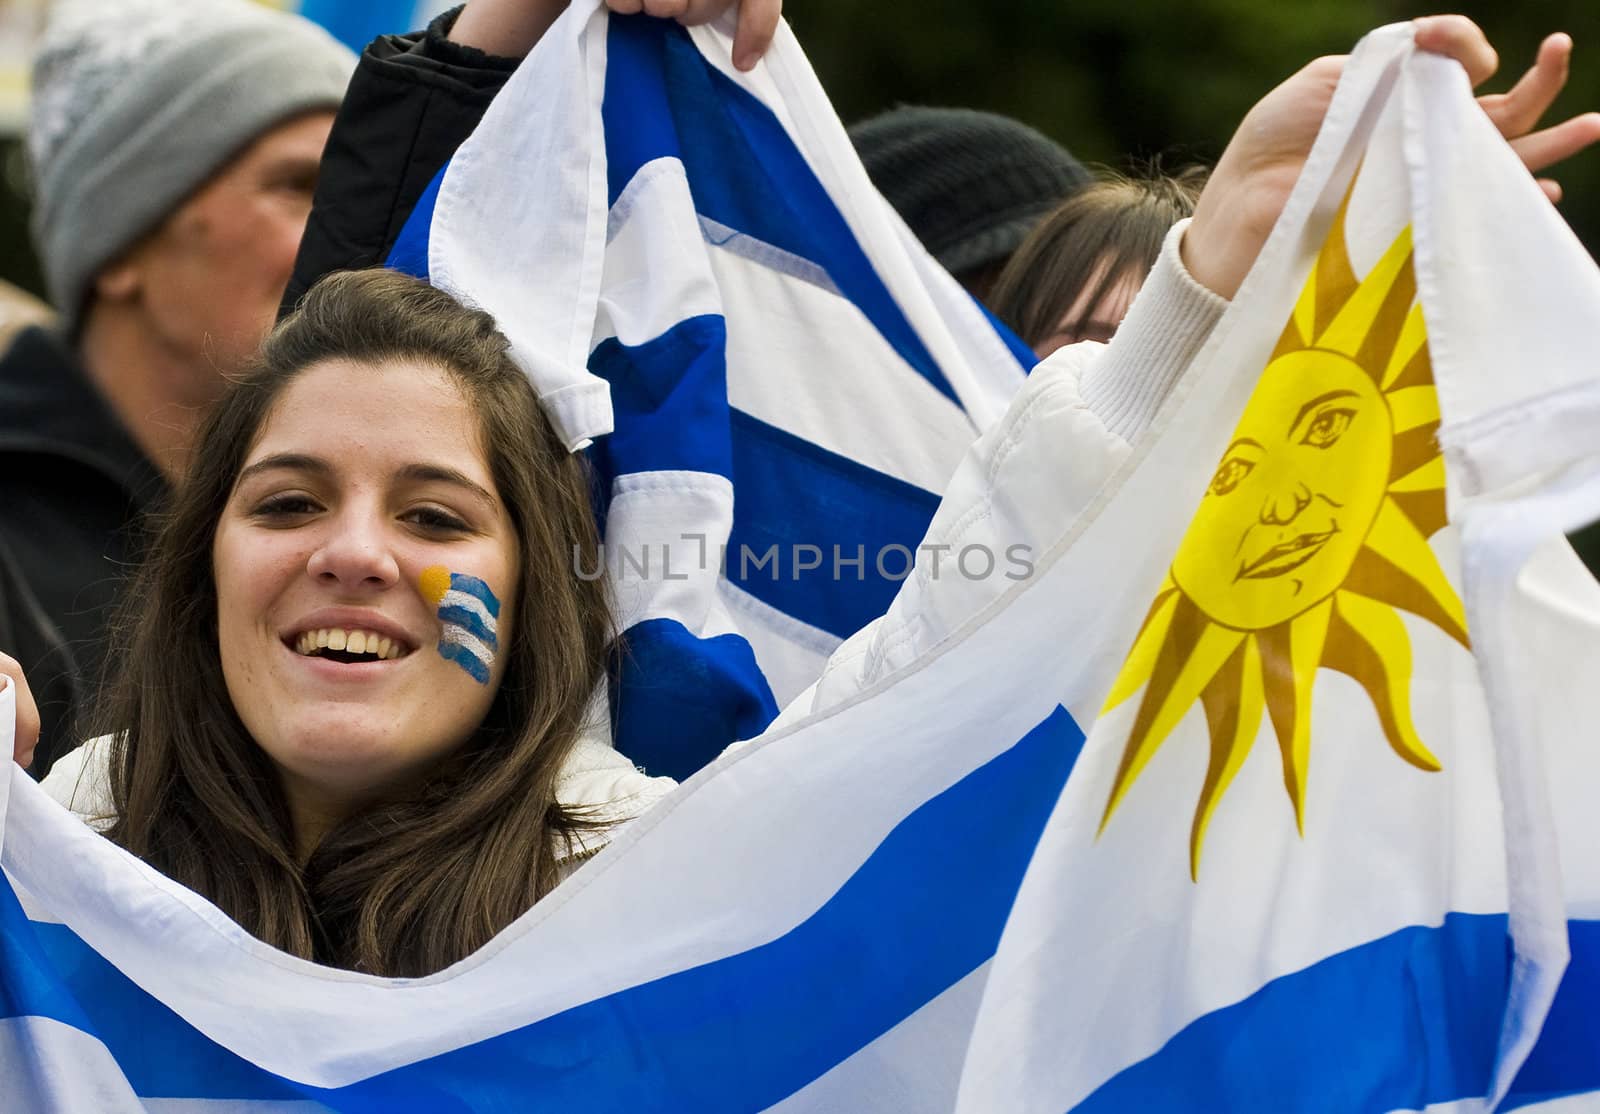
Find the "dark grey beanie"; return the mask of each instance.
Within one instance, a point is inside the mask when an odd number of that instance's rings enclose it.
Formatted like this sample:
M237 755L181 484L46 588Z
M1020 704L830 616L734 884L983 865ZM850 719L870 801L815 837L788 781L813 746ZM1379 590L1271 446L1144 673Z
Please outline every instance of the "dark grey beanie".
M94 274L152 229L244 147L274 125L302 112L337 108L355 65L355 56L314 23L246 0L57 0L34 61L29 151L36 193L33 232L53 301L69 319L77 319Z
M1008 258L1037 222L1058 203L1092 180L1090 173L1064 147L1027 125L999 114L959 108L901 106L852 125L848 132L872 180L922 242L947 270L958 275Z

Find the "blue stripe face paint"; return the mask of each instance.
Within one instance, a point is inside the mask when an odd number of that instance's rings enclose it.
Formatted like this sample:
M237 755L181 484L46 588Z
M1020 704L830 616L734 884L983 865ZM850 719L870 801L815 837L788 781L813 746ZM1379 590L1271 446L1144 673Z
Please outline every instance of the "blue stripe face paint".
M441 626L439 653L444 658L455 663L480 684L488 684L498 647L497 627L500 608L499 600L484 581L466 574L452 573L443 566L431 566L419 575L419 588L426 599L436 607Z

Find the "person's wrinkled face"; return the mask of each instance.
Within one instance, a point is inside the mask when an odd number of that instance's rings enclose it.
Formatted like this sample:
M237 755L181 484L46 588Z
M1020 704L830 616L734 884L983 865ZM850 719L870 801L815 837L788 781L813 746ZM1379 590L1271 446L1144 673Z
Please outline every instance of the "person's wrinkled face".
M1385 497L1392 450L1392 422L1388 407L1369 376L1353 361L1332 352L1308 350L1287 354L1272 362L1263 374L1175 558L1171 571L1177 584L1210 618L1236 629L1261 629L1286 621L1330 595L1345 580Z
M188 198L132 253L143 314L154 340L178 361L196 370L188 387L198 405L209 401L220 391L223 382L216 372L233 373L252 354L275 319L310 212L321 155L334 118L331 112L313 112L278 125L261 135Z
M291 800L337 815L417 779L461 746L485 718L502 677L519 560L517 537L486 460L478 420L454 379L440 368L391 360L374 366L337 360L303 371L281 394L251 448L220 521L213 548L221 664L228 692L244 725L278 770Z

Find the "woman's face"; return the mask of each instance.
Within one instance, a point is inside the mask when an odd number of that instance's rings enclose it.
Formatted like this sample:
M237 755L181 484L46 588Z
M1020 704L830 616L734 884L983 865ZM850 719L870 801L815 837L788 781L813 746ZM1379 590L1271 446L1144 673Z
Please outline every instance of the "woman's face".
M1092 306L1089 302L1103 278L1108 261L1102 260L1071 306L1063 313L1052 333L1033 346L1036 356L1041 360L1064 346L1086 340L1109 342L1118 329L1143 281L1144 275L1131 272L1125 273L1110 285L1102 297Z
M477 418L453 378L437 367L400 362L375 365L330 360L302 372L282 393L251 449L219 523L213 551L221 663L228 691L242 722L279 771L298 827L309 817L326 824L418 777L468 739L489 708L502 677L505 646L497 630L509 631L519 557L516 535L484 455Z

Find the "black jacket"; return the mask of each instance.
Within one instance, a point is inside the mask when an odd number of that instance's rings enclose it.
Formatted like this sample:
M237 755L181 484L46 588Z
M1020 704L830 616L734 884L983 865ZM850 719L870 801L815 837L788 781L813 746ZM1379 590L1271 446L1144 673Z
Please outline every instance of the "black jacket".
M459 8L437 18L426 32L378 38L364 51L324 151L312 212L282 308L286 314L320 276L335 271L382 265L422 192L474 128L518 64L516 59L497 58L445 39Z
M20 333L0 358L0 545L0 648L20 660L40 708L44 728L31 772L41 777L59 755L81 739L73 720L102 666L106 629L127 574L141 555L145 537L139 523L167 492L163 477L135 444L61 338L43 328L31 328Z

